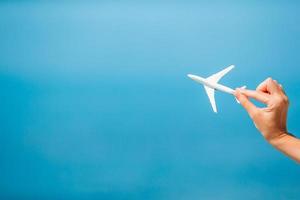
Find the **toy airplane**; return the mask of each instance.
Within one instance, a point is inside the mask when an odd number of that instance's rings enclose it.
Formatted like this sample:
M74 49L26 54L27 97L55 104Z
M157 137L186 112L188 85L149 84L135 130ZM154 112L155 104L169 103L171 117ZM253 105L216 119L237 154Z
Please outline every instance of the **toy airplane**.
M230 94L234 95L234 90L226 86L219 84L218 83L219 80L231 70L234 68L234 65L230 65L230 66L219 72L210 76L207 78L203 78L195 75L189 74L188 73L188 77L199 83L203 84L206 92L209 98L212 108L215 113L217 113L217 109L214 94L215 94L215 90L217 90ZM246 88L246 86L241 87L244 88Z

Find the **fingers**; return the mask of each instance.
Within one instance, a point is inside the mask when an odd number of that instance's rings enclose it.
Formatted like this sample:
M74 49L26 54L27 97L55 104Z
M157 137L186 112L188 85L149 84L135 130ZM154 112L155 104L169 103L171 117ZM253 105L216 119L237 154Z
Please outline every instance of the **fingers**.
M269 100L269 95L259 91L249 90L243 89L238 90L241 91L239 92L247 96L248 97L256 99L256 100L261 102L265 104L267 104Z
M257 86L256 90L259 91L266 93L269 93L267 89L267 83L269 80L269 78L267 79L262 82Z
M271 94L277 93L281 92L281 88L277 82L278 81L271 79L273 78L268 78L265 80L261 83L260 83L256 89L258 91Z
M268 105L268 106L277 102L288 102L288 100L287 96L286 96L281 84L279 84L276 80L269 78L265 80L260 84L259 84L256 90L257 91L247 90L241 90L240 92L247 96L255 99Z
M249 100L246 95L242 94L240 89L237 89L235 93L236 98L238 99L240 103L246 110L250 116L252 119L253 117L258 110L258 108L250 101Z
M281 94L285 95L286 94L284 90L282 85L280 84L275 80L274 81L277 85Z

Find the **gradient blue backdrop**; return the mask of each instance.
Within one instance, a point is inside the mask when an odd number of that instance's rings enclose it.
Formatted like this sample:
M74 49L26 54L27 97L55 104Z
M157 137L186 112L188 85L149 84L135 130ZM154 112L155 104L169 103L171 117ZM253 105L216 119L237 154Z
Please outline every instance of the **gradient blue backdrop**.
M279 153L263 140L244 110L228 94L216 93L219 115L213 113L202 87L187 78L186 73L192 73L207 76L231 64L237 67L221 81L232 88L245 84L254 89L259 82L271 75L284 85L291 102L289 117L289 130L299 136L300 132L300 67L300 8L298 3L291 1L251 1L242 3L238 1L219 2L177 1L98 1L52 1L1 1L0 6L0 199L300 199L300 168L292 161Z

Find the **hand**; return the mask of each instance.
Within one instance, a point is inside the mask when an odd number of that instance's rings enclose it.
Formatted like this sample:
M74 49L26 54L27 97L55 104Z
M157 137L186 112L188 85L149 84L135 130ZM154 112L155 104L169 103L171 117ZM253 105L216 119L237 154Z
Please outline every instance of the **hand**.
M288 99L283 90L281 85L277 83L278 82L269 78L264 81L257 87L256 91L252 90L236 89L235 94L236 98L240 101L241 105L245 108L252 119L255 125L262 134L267 141L280 151L294 160L300 164L300 140L295 137L287 132L286 122L287 120L287 114L289 103ZM263 108L258 108L247 98L251 97L265 104L267 106Z
M273 144L278 140L288 134L286 124L287 118L287 114L289 103L288 99L280 84L270 78L268 78L259 85L256 90L236 89L235 94L236 98L240 101L241 105L245 108L252 119L254 123L257 128L262 134L266 140ZM249 97L255 99L260 102L266 104L266 107L260 108L256 107L248 98Z

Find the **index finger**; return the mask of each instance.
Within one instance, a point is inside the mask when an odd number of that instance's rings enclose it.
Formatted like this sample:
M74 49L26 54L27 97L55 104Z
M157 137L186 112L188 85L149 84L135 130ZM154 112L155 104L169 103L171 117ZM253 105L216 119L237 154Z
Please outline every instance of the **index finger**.
M268 78L265 80L261 83L260 83L256 89L258 91L266 93L270 93L271 94L280 92L280 88L279 88L278 84L276 84L274 80L271 79L273 78Z
M240 89L240 92L248 97L256 99L256 100L261 102L265 104L267 104L269 100L269 96L271 95L261 92L262 91L248 90L244 89Z

